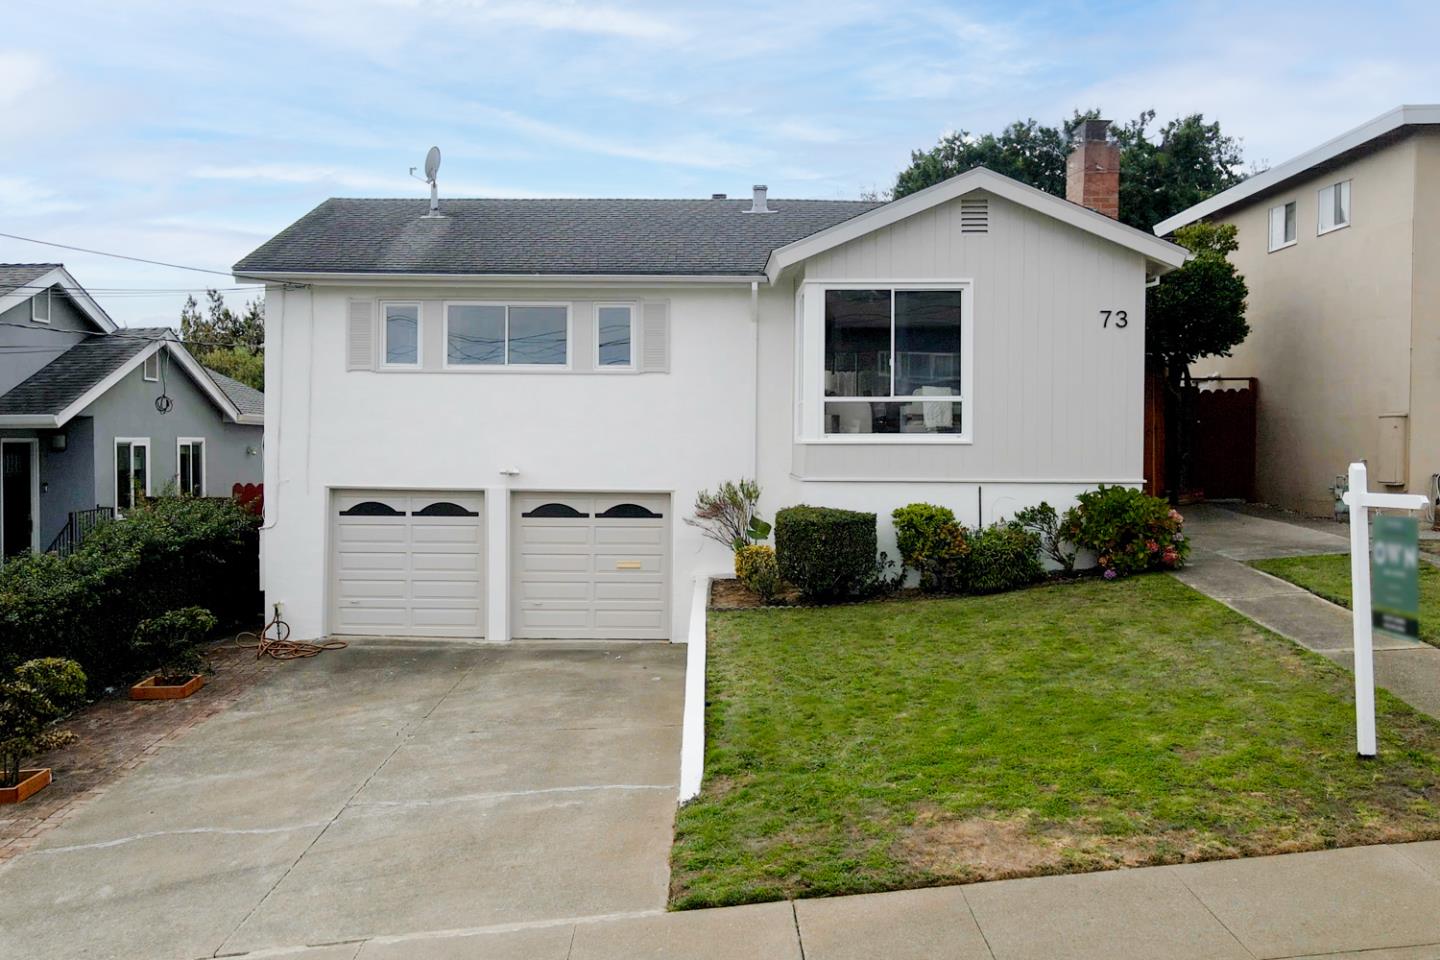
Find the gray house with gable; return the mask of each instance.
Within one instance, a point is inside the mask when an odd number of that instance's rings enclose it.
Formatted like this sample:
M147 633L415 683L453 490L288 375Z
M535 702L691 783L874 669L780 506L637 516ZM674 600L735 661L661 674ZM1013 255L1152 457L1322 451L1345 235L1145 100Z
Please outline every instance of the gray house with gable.
M0 264L0 496L0 543L4 556L46 550L73 531L87 510L124 512L141 497L171 492L201 496L229 496L235 483L260 483L262 476L263 395L259 391L200 366L170 328L120 328L61 264Z

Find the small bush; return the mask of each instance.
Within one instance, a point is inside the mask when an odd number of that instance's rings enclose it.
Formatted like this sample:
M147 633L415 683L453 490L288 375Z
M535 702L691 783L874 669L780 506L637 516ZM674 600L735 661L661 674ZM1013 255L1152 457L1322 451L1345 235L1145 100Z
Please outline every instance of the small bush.
M762 602L768 604L774 601L779 592L782 582L774 548L767 545L750 545L742 548L736 552L736 571L738 579L758 596Z
M218 621L209 611L196 605L174 610L140 622L134 631L132 645L137 663L154 667L162 682L180 684L203 671L205 663L199 647L216 627Z
M925 592L958 592L963 588L966 572L966 559L970 552L966 529L956 521L953 511L945 507L922 503L914 503L891 512L902 566L917 571L921 590Z
M259 610L257 529L261 519L232 501L179 497L155 499L130 511L124 519L100 525L70 557L31 554L9 559L0 570L0 672L36 657L59 656L78 661L93 685L103 686L127 679L145 665L136 662L131 640L138 623L171 610L196 604L212 611L223 624L249 623Z
M966 591L973 593L993 593L1016 589L1040 581L1044 575L1039 556L1041 545L1040 537L1017 522L995 524L972 533L969 540L969 554L966 566Z
M1076 556L1076 550L1066 548L1066 541L1061 530L1062 521L1055 508L1043 501L1038 505L1026 508L1016 513L1014 521L1039 537L1040 550L1043 555L1048 557L1066 574L1073 573Z
M1108 579L1159 569L1174 569L1183 565L1191 547L1183 532L1183 517L1164 500L1131 488L1101 485L1097 490L1078 495L1078 505L1068 510L1061 524L1063 537L1078 546L1095 551L1099 565Z
M771 525L756 514L761 489L755 480L742 479L738 481L726 481L720 484L714 492L702 490L697 493L693 515L684 519L686 524L700 529L705 537L734 550L765 540L770 535Z
M876 584L877 564L876 514L837 509L801 505L780 510L776 517L775 540L779 574L810 600L831 601L857 595Z
M59 658L42 658L24 662L14 669L12 679L0 681L0 786L11 787L19 782L20 763L27 757L74 742L76 738L71 732L49 729L49 724L80 704L86 692L86 676L76 662Z

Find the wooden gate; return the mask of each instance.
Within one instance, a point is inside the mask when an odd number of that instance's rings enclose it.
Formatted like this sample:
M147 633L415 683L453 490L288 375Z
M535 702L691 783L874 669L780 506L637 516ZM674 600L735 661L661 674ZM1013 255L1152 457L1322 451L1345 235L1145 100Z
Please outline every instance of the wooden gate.
M1255 493L1258 378L1211 377L1193 380L1189 400L1193 414L1191 444L1191 473L1194 483L1207 499L1231 499L1254 500Z

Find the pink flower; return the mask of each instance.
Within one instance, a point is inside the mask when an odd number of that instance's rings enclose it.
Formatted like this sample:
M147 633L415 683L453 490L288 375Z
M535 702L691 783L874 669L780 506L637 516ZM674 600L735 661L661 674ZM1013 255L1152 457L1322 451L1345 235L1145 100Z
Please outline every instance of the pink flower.
M1116 570L1112 568L1107 568L1103 575L1106 580L1113 580L1117 578L1118 574Z
M1159 551L1159 544L1154 540L1148 540L1146 545L1149 552L1153 553Z
M1183 516L1176 510L1172 508L1169 511L1169 519L1178 523L1183 522Z

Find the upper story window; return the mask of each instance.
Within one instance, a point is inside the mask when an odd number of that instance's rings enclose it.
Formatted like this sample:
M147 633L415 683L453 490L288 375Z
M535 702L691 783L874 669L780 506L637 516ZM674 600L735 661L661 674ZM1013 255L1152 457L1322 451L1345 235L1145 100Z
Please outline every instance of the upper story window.
M1269 251L1273 252L1296 243L1297 234L1296 205L1295 200L1269 208Z
M819 287L806 293L807 335L818 338L820 374L818 414L805 430L813 439L868 435L891 439L967 439L970 431L969 404L971 322L968 309L969 285L956 283L889 287L846 285Z
M568 304L534 303L448 303L445 307L445 367L563 367L569 365L570 311Z
M49 288L32 296L31 301L31 319L35 322L49 324L51 317L51 292Z
M160 374L160 354L158 350L143 360L142 372L142 376L145 381L154 382L159 380Z
M1347 180L1330 185L1318 191L1317 200L1318 217L1317 234L1322 234L1348 226L1350 222L1351 181Z
M632 304L596 304L596 328L595 332L596 354L595 361L597 369L633 369L634 309Z
M383 365L394 367L419 367L421 358L420 333L420 307L418 303L398 303L392 302L383 304Z

